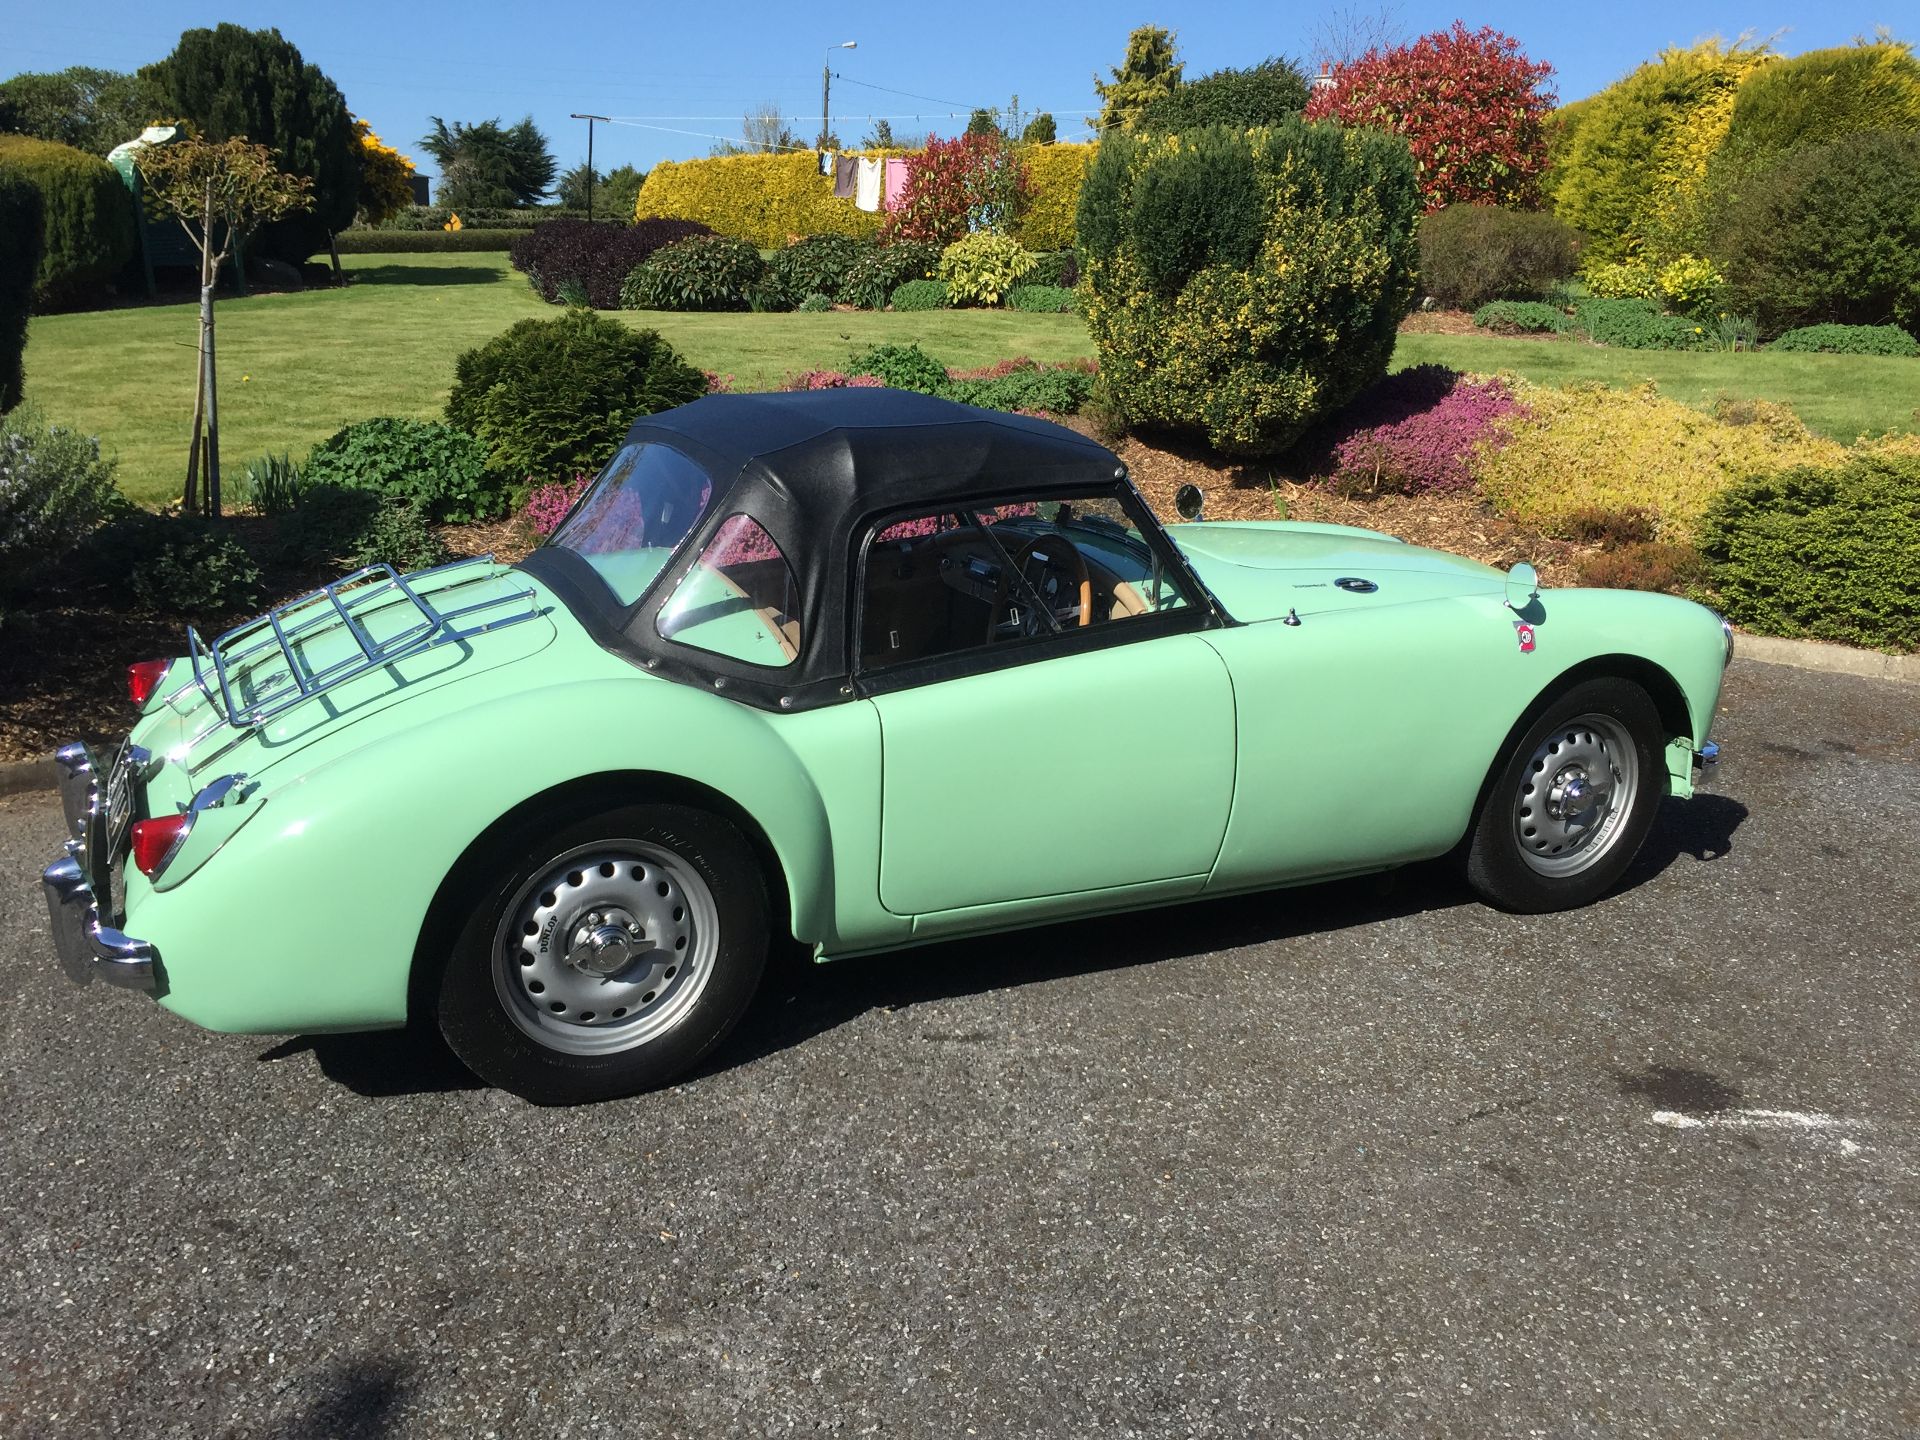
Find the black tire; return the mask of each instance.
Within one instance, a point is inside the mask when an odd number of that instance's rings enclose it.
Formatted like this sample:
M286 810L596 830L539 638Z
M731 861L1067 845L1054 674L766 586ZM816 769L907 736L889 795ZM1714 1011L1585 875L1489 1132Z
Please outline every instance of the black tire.
M621 1097L665 1085L689 1071L727 1035L751 1002L766 964L769 937L767 886L750 846L734 825L709 812L677 804L637 804L529 830L507 842L483 868L434 995L438 1024L450 1048L479 1078L540 1105L568 1105ZM694 944L677 955L672 948L675 927ZM602 992L611 995L603 1012L588 1008ZM587 937L570 948L568 936Z
M1637 683L1607 676L1579 682L1549 702L1498 765L1475 819L1466 852L1466 878L1487 903L1517 913L1546 913L1584 906L1601 897L1617 883L1643 844L1667 787L1663 725L1654 702Z

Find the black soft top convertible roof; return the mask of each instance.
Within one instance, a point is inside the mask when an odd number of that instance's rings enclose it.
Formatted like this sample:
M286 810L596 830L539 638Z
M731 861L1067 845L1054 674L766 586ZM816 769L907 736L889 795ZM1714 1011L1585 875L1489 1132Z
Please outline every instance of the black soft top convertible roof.
M786 493L797 509L796 548L815 553L866 514L902 506L1004 492L1010 484L1110 481L1120 473L1119 461L1106 447L1048 421L966 406L911 391L849 387L830 390L711 396L635 422L628 442L662 441L695 455L722 484L752 467Z
M892 389L848 387L835 390L711 396L635 422L626 443L664 444L687 455L711 475L715 490L708 513L638 603L622 606L586 563L561 546L541 546L521 564L556 591L602 643L672 678L724 687L737 698L769 708L803 709L848 698L855 551L872 524L890 512L988 504L1020 493L1127 493L1124 466L1109 449L1053 423ZM715 533L732 514L747 514L765 528L793 570L800 594L801 641L793 664L773 670L664 640L657 631L657 611ZM1176 551L1160 537L1154 541L1164 564L1185 574ZM1142 527L1158 536L1150 515L1140 506Z

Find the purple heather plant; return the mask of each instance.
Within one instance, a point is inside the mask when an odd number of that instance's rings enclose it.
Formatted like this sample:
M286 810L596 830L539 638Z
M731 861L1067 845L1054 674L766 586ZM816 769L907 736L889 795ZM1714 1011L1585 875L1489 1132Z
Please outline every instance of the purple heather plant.
M576 475L572 480L565 482L552 482L534 487L522 512L527 524L543 538L552 534L591 480L590 476Z
M1393 374L1367 391L1339 418L1328 485L1341 493L1356 495L1460 491L1472 487L1474 453L1481 441L1497 436L1493 422L1526 410L1502 379L1470 377L1438 365L1421 365Z

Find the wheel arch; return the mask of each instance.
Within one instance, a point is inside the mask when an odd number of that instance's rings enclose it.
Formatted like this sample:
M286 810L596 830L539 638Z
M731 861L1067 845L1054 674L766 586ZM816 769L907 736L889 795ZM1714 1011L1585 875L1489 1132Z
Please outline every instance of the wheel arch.
M769 911L776 921L776 934L792 938L795 927L792 883L765 828L750 812L726 794L702 782L668 772L621 769L574 777L520 800L480 831L451 864L437 887L415 938L408 980L408 1014L413 1022L432 1014L432 989L460 923L463 903L511 834L530 824L558 825L624 804L654 802L686 805L716 813L736 827L748 842L767 886Z
M1474 818L1480 814L1506 760L1520 739L1550 705L1578 684L1592 679L1611 678L1626 680L1639 685L1653 701L1668 739L1692 734L1694 723L1684 691L1673 675L1657 663L1640 656L1616 653L1587 658L1555 676L1524 708L1498 746L1480 783L1461 842L1463 846L1473 833ZM1661 782L1666 783L1665 771L1661 772Z

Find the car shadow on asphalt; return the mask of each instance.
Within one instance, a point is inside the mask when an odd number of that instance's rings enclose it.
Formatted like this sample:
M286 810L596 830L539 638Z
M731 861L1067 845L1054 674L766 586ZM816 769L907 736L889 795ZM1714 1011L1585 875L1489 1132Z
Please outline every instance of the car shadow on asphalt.
M1477 903L1452 863L1442 859L1377 875L1132 912L920 947L909 955L892 954L813 965L792 947L776 957L754 1002L733 1035L690 1079L718 1073L791 1048L875 1009L896 1009L1075 975L1093 974L1331 932ZM309 1050L327 1077L365 1097L385 1098L479 1088L478 1082L426 1026L403 1031L302 1037L280 1042L260 1056L277 1061ZM1664 800L1655 827L1614 894L1631 891L1654 880L1682 859L1711 864L1729 855L1748 808L1725 796L1701 793L1689 801Z

